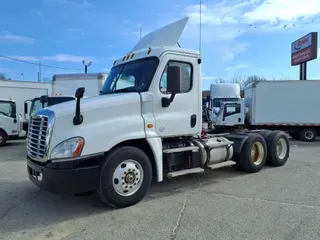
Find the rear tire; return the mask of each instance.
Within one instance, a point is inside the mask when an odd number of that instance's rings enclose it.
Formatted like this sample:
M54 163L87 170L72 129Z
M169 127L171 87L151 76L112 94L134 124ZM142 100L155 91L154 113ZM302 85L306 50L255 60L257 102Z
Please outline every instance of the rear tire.
M150 188L152 180L152 166L149 158L143 151L137 148L129 146L122 146L124 147L119 147L113 150L106 156L104 164L102 166L100 177L100 182L98 190L98 193L102 201L115 208L124 208L135 204L142 200Z
M240 153L239 158L239 166L240 164L242 170L249 173L254 173L260 171L265 164L266 161L267 151L266 143L264 139L260 134L256 133L250 133L243 146Z
M317 134L315 130L311 128L307 128L302 130L299 132L299 139L302 141L312 142L313 141L316 139Z
M266 140L268 154L267 155L267 162L272 166L278 167L284 165L289 157L290 149L290 144L289 140L287 136L284 132L280 131L274 131L269 134L269 135Z
M4 146L5 145L7 141L7 137L5 133L1 132L0 133L0 147Z

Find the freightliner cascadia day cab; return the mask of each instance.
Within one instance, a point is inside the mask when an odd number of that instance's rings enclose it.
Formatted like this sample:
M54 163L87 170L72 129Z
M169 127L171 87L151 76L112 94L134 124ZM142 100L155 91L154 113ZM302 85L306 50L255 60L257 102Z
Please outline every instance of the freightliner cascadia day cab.
M166 177L170 178L203 172L205 168L213 169L234 164L236 168L251 173L259 172L267 161L274 166L281 166L285 164L289 156L290 149L288 139L282 131L272 131L268 136L257 133L230 133L223 135L209 136L202 132L202 94L201 59L198 51L179 48L175 46L189 18L185 18L168 25L143 37L127 55L115 62L101 90L101 95L93 98L81 99L85 91L85 88L78 88L75 94L77 100L50 107L39 111L31 117L30 130L28 134L27 157L27 168L30 180L42 189L58 194L73 193L88 193L97 191L102 201L116 208L126 207L135 204L141 200L149 190L153 178L160 182Z

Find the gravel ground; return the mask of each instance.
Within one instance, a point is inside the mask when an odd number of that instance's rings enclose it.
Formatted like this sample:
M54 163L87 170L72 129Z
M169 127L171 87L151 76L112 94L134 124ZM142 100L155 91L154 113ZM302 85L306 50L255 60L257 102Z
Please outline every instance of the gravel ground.
M202 174L186 176L154 184L150 192L143 201L132 207L119 210L114 210L100 203L98 196L76 197L72 195L55 195L41 191L28 180L26 169L25 153L26 149L24 141L15 141L0 149L0 239L8 240L15 239L48 239L52 240L61 239L105 239L109 240L118 239L172 239L181 240L221 239L225 240L274 239L278 240L285 239L291 240L296 239L310 240L320 239L320 147L320 141L312 143L291 142L291 157L285 166L278 168L265 167L261 172L254 174L247 174L237 171L230 167L206 172Z

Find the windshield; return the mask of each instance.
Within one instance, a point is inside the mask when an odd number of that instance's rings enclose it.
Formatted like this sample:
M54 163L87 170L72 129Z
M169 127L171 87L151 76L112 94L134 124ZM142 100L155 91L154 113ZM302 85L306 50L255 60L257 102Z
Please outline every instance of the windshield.
M69 101L74 100L76 100L72 97L49 97L48 100L48 102L44 104L44 107L52 106L58 104ZM37 111L42 109L42 103L40 102L40 98L35 98L31 106L30 115Z
M11 102L4 101L0 101L0 115L6 115L4 116L15 118L16 113L15 108L16 110L15 106L15 103Z
M238 98L216 98L214 99L213 99L212 103L212 107L216 107L216 108L220 107L222 102L236 102L240 99Z
M101 90L100 94L107 94L121 92L140 92L147 91L149 87L158 64L158 58L153 57L147 58L131 62L113 67L110 72Z

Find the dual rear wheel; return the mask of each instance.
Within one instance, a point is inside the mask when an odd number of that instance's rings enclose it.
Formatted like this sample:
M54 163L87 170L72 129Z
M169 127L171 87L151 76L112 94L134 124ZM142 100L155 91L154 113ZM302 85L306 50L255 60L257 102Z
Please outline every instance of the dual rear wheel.
M267 163L272 166L278 167L284 165L289 157L290 147L288 138L284 132L280 131L265 131L258 133L250 133L244 143L242 147L241 151L236 160L236 167L246 172L253 173L260 171L265 164Z

